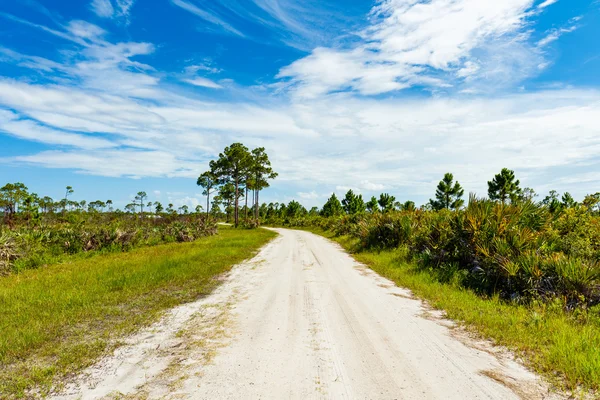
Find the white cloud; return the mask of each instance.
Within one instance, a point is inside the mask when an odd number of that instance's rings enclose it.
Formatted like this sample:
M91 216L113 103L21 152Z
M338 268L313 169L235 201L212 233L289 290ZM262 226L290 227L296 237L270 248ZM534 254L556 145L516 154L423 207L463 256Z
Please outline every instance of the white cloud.
M86 149L98 149L116 147L116 144L108 140L58 130L45 127L33 121L20 119L15 113L5 110L0 109L0 131L22 139L54 145L58 145Z
M360 184L361 188L367 191L379 191L383 190L387 187L386 186L382 184L370 182L369 180L364 180L360 182Z
M537 6L538 9L542 9L547 7L559 1L557 0L545 0Z
M250 147L265 146L279 175L276 186L287 188L310 203L319 203L318 193L345 192L349 189L367 194L387 191L401 200L427 200L445 172L452 172L467 191L485 192L485 182L503 167L514 168L525 185L534 186L557 183L558 190L573 166L598 163L600 129L596 120L600 112L600 91L564 88L535 93L524 92L502 96L474 85L463 87L470 95L393 98L358 96L353 93L333 93L345 87L364 94L380 93L419 83L440 86L457 83L445 74L475 83L483 74L499 81L506 80L517 70L537 68L540 54L533 55L519 33L526 25L522 15L531 9L531 2L511 0L502 4L457 0L451 4L435 0L428 2L390 0L378 4L372 28L362 32L366 40L352 49L320 49L282 70L281 75L291 79L292 97L283 89L275 97L247 88L242 94L253 101L212 101L187 88L175 88L160 79L167 74L141 62L156 50L152 43L110 43L108 35L88 24L72 24L62 32L82 47L78 53L67 53L61 63L0 48L1 61L28 65L38 71L50 71L57 78L50 85L0 78L0 105L11 110L0 113L0 129L11 135L47 144L53 150L1 160L53 168L68 168L82 173L115 177L184 177L192 182L223 147L239 140ZM198 71L218 67L199 63L200 68L169 76L178 80L193 79ZM452 23L461 28L446 37L434 27L447 28ZM166 194L191 206L194 196ZM307 101L294 90L300 90L312 100ZM408 28L421 26L423 31L413 32Z
M111 18L120 20L125 24L129 24L130 11L136 0L92 0L90 7L95 14L103 18Z
M78 20L74 20L69 23L66 28L68 32L69 32L75 36L80 38L94 41L104 35L105 31L101 28L93 24L89 23L85 21Z
M544 47L553 42L557 40L565 33L569 33L574 31L578 28L576 26L572 26L567 28L554 29L549 32L546 36L537 43L538 47Z
M92 0L91 7L92 11L97 15L105 18L112 17L114 13L114 9L110 0Z
M211 24L216 25L220 27L227 32L243 37L245 36L244 34L214 14L206 11L197 6L191 2L186 1L182 0L171 0L171 3L199 17L205 21Z
M194 77L196 78L189 79L185 79L184 81L193 85L203 87L217 89L222 89L223 87L215 82L209 79L201 77Z
M320 197L322 197L314 191L310 191L312 192L299 192L297 193L300 198L305 199L316 199Z
M509 0L494 2L475 0L432 0L427 2L414 0L383 0L371 10L371 25L359 33L363 40L351 49L317 48L309 55L280 70L279 78L289 78L289 84L298 91L299 96L311 98L337 91L350 90L366 95L385 93L417 85L442 88L458 84L457 79L471 77L477 75L489 77L489 70L497 69L499 64L504 68L510 68L512 75L517 74L522 77L532 72L531 68L521 68L525 63L539 65L539 55L533 46L528 44L530 34L526 28L534 0ZM475 53L493 58L493 63L475 59ZM519 50L519 57L523 59L515 66L513 53ZM508 74L495 74L498 79Z

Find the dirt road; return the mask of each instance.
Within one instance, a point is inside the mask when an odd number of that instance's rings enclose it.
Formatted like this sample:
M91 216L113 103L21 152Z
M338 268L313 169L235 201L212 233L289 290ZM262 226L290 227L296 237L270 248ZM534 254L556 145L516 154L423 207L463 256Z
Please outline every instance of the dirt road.
M118 393L136 398L247 399L530 399L553 398L535 376L487 343L471 341L448 321L436 317L409 293L359 265L336 245L325 239L305 232L278 229L280 236L266 247L252 260L235 268L210 298L177 308L152 328L132 338L112 356L92 368L58 398L109 398Z

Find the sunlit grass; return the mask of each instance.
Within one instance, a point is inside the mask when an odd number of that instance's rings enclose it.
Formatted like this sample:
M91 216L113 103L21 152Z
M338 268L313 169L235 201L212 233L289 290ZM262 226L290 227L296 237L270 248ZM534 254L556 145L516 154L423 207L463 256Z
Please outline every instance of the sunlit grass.
M430 272L419 268L414 264L405 262L402 256L395 250L378 252L364 251L355 251L358 247L355 239L347 237L333 237L330 233L314 230L314 232L333 239L352 252L355 259L367 265L377 273L393 281L398 285L411 289L416 296L427 300L430 305L438 309L444 310L449 318L462 322L466 328L511 349L521 356L530 367L544 375L559 387L577 391L598 390L600 386L600 313L592 310L579 310L573 313L564 313L561 302L526 306L506 303L495 297L491 298L480 297L471 291L451 283L442 283Z
M76 259L36 270L27 271L0 279L0 398L24 396L28 388L39 387L46 391L56 379L81 370L116 345L115 339L130 333L157 320L164 311L176 305L194 300L209 293L217 284L215 277L227 271L234 265L249 257L276 234L263 229L251 230L237 230L221 226L219 235L205 238L190 243L161 245L133 250L127 253L100 255L84 259Z

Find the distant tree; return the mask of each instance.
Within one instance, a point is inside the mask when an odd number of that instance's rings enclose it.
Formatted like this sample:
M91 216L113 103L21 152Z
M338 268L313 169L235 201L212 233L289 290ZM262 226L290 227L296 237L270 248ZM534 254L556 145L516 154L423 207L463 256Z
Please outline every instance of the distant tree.
M219 180L221 184L232 183L234 187L234 225L237 227L239 223L239 209L240 189L240 185L244 183L244 178L247 174L252 164L252 158L247 147L240 143L234 143L230 146L225 148L223 152L219 154L219 158L215 161L210 161L210 172Z
M25 199L29 196L27 187L23 183L17 182L18 183L7 184L0 188L0 205L4 211L4 216L7 223L10 223L15 213L18 211L19 205L23 203Z
M562 201L562 206L565 208L572 208L577 206L577 203L569 192L565 192L562 197L561 199Z
M301 216L307 213L306 209L298 202L294 200L293 200L287 205L286 210L286 216L290 218L296 218Z
M454 182L453 174L447 172L439 183L436 190L436 199L429 200L434 210L450 209L453 210L459 209L464 204L464 200L461 199L464 194L464 191L459 182Z
M166 211L166 212L170 214L174 214L175 213L174 206L172 203L169 203L167 208Z
M366 208L362 195L355 195L351 189L346 193L345 197L342 201L342 205L346 213L352 215L364 212Z
M142 191L139 191L135 197L135 202L133 203L137 204L140 208L140 213L143 214L144 204L145 206L145 201L147 198L148 197L146 192Z
M258 223L259 211L259 195L262 190L269 187L269 180L275 179L278 175L278 173L274 172L272 168L271 163L264 147L258 147L260 148L253 149L251 153L250 177L250 182L254 197L254 207L255 219Z
M495 175L492 181L488 181L488 195L491 200L499 200L504 204L509 200L512 202L517 201L522 192L521 188L519 187L520 181L515 179L515 172L504 167L499 174Z
M542 204L548 207L549 211L553 213L554 213L561 210L562 206L561 202L559 199L559 195L557 191L555 190L551 190L547 196L542 200Z
M66 190L64 200L64 205L63 212L66 211L66 207L68 203L68 199L69 195L73 194L74 192L73 188L70 186L66 186Z
M189 210L189 207L186 205L182 205L179 209L180 214L188 214Z
M206 210L207 217L209 215L210 209L210 196L213 191L216 187L218 183L218 179L213 174L211 171L208 171L203 173L198 177L197 181L197 185L204 189L202 194L207 197Z
M201 205L196 205L195 210L196 213L199 214L202 212L203 208Z
M110 212L114 211L113 210L112 204L113 206L113 201L109 199L109 200L106 201L106 205L108 206L108 211Z
M521 201L533 201L534 198L538 196L534 189L527 187L523 189L519 197Z
M395 197L390 195L386 193L381 193L378 202L379 206L381 209L381 211L385 213L390 211L394 209Z
M135 213L137 204L133 203L130 203L125 206L125 211L129 213Z
M33 194L26 196L23 202L23 215L24 219L28 222L29 227L31 223L35 224L39 223L40 219L39 210L39 206L38 202L39 198L34 192Z
M342 205L334 193L333 193L322 208L321 213L322 216L327 217L337 216L343 214L344 211Z
M160 202L156 201L155 203L154 201L155 214L158 215L162 213L164 209L162 204Z
M582 203L588 210L594 212L597 207L600 203L600 192L596 192L598 193L586 195Z
M97 201L93 201L88 203L88 212L97 212L99 208L99 202Z
M44 196L40 201L40 206L42 210L43 213L47 213L53 211L54 205L54 201L51 197L47 196Z
M414 202L409 200L409 201L404 202L401 206L401 210L404 211L415 211L416 207Z
M379 209L377 198L375 196L371 196L373 197L366 203L366 208L370 213L374 213L380 210Z
M317 216L319 215L319 211L318 207L314 206L308 211L308 215L312 217Z

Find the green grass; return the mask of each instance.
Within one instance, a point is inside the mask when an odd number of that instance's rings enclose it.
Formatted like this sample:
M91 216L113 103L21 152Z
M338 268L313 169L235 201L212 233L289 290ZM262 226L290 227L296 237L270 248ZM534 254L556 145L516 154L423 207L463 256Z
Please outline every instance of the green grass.
M28 389L37 387L46 392L57 380L81 370L118 345L117 339L157 320L165 310L182 303L192 301L210 293L218 283L215 277L227 271L234 265L250 257L276 234L263 229L251 230L237 230L221 226L219 235L200 239L190 243L161 245L133 250L127 253L100 255L84 259L79 258L40 269L27 271L0 279L0 398L25 397Z
M529 366L545 376L558 387L581 393L592 391L597 394L600 387L600 313L596 310L582 310L571 313L564 313L562 303L541 304L528 306L509 304L498 299L480 297L473 292L452 283L443 283L430 272L419 268L414 264L405 262L403 255L396 251L371 252L367 251L357 251L357 241L347 237L334 237L331 233L315 230L310 231L331 238L351 252L356 260L365 264L382 276L394 281L397 285L411 289L416 296L425 299L433 307L445 311L449 318L462 322L467 329L508 348L520 355Z

